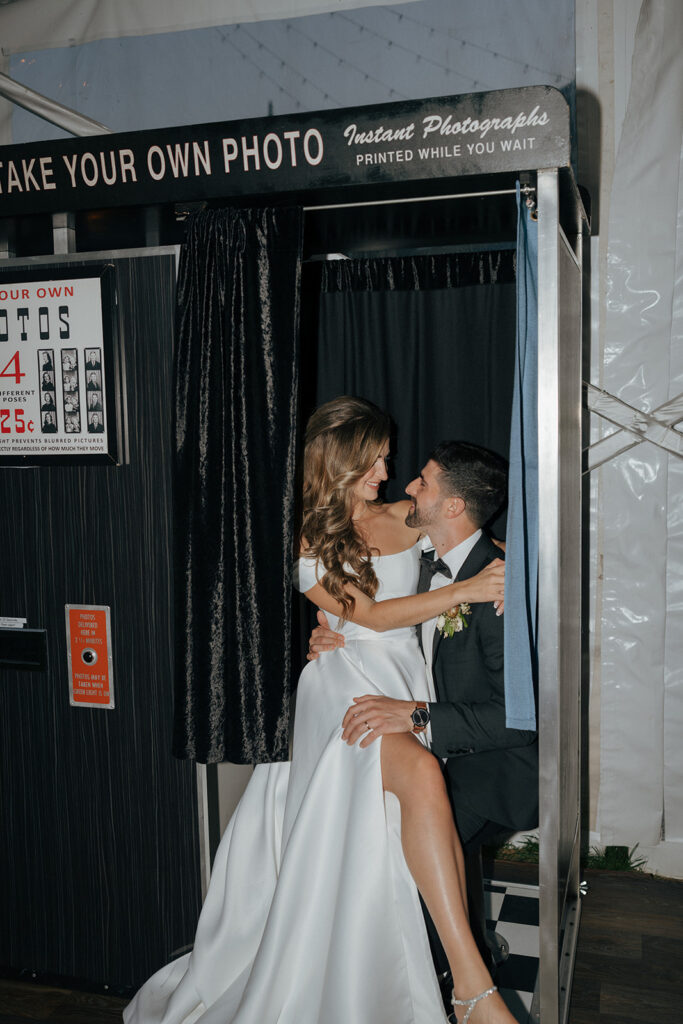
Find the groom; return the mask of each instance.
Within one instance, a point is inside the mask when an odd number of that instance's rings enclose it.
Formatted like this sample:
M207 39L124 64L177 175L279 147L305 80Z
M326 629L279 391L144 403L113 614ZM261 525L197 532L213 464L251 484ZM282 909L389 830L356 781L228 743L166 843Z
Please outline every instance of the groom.
M490 603L462 607L452 627L433 618L417 629L428 672L432 674L437 701L424 705L379 696L362 698L364 716L368 711L381 720L366 741L388 733L419 731L426 725L433 754L445 760L445 772L457 827L466 854L478 853L482 845L499 835L535 827L538 822L538 750L536 733L506 728L503 674L503 618ZM486 449L465 442L451 441L438 444L418 477L405 488L412 502L405 522L426 532L434 549L423 553L418 589L419 593L473 576L502 553L481 529L504 505L507 477L505 460ZM483 896L480 882L470 892L473 931L483 951ZM344 719L346 741L355 742L363 733L354 703ZM335 645L331 631L318 627L310 641L313 654Z

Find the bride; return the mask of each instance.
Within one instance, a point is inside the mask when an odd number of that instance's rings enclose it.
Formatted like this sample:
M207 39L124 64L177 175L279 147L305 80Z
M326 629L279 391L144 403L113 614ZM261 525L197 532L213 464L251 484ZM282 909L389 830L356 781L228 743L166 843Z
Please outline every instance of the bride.
M345 645L306 665L298 682L292 762L257 766L219 845L192 953L170 963L147 981L124 1012L125 1024L410 1024L444 1024L446 1018L432 961L418 892L431 914L452 969L457 1020L474 1024L514 1024L479 955L468 924L463 859L439 763L424 744L424 731L386 735L366 745L351 743L342 721L355 696L375 693L417 703L435 699L413 627L463 602L493 601L502 597L503 565L495 561L473 578L416 596L420 551L419 534L405 522L410 503L384 504L377 498L389 450L390 419L368 401L343 396L318 408L307 425L304 456L304 509L296 584L344 632ZM372 739L372 722L360 722L368 740Z

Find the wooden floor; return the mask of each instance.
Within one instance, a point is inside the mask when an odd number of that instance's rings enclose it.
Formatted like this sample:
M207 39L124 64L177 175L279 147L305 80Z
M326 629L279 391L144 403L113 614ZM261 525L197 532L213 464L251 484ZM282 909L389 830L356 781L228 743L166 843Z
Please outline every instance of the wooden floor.
M683 1024L683 882L630 873L589 871L586 875L589 891L583 900L569 1024Z
M589 889L583 903L569 1024L683 1024L683 882L625 873L588 871L586 875ZM0 1024L120 1024L122 1009L128 1000L98 994L75 991L11 979L0 979Z
M9 980L0 980L0 1024L60 1024L121 1024L122 1010L129 1000L112 998L107 996Z

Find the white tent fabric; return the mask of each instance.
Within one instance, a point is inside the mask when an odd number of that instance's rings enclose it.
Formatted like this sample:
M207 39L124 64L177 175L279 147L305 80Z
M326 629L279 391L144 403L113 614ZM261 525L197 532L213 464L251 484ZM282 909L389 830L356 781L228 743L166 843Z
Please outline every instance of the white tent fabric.
M379 5L384 5L385 0L263 0L179 0L47 0L18 0L10 6L3 7L1 14L2 51L5 55L23 52L74 45L105 38L120 38L247 22L293 17ZM399 5L410 0L392 0L393 5Z
M600 505L603 535L601 627L602 657L601 765L598 827L602 843L653 848L665 835L667 842L683 839L683 459L645 441L601 468ZM603 388L635 408L649 413L683 392L683 188L682 157L683 125L683 6L651 0L644 0L637 29L628 106L617 158L610 205Z
M47 8L45 25L27 15L42 8L45 0L21 0L0 10L0 42L7 53L9 17L23 13L24 44L38 47L38 38L50 39L50 49L34 49L12 54L0 69L21 84L117 131L122 131L274 115L537 84L569 88L574 69L574 0L555 0L551 9L544 0L518 0L515 19L507 18L506 0L479 0L474 10L468 0L428 0L399 4L327 3L328 11L294 17L291 12L304 10L300 0L280 0L274 20L238 21L189 30L86 40L100 28L100 5L90 0L60 0L59 10L73 20L67 29L52 22L54 3ZM60 137L60 130L24 110L3 111L0 101L0 142L31 142ZM142 31L142 21L124 19L129 0L115 7L121 33ZM222 21L260 6L239 1L223 4ZM68 33L74 42L57 45ZM323 5L306 0L310 10Z

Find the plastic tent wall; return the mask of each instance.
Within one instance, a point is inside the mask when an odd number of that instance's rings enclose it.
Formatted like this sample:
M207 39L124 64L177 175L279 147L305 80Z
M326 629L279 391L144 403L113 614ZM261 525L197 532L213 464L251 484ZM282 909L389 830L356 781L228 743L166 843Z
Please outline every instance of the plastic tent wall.
M591 471L591 814L592 838L602 844L638 845L653 870L683 876L683 756L680 743L683 709L681 569L683 552L683 462L683 435L670 429L683 418L682 286L681 227L683 220L681 153L683 121L683 10L679 5L647 1L613 8L605 18L606 4L583 5L577 24L594 12L593 36L600 57L591 70L588 47L578 86L598 86L604 115L601 152L600 239L594 240L592 382L624 405L596 395L596 402L611 421L596 413L592 416L590 461L595 464L618 448L633 445ZM635 428L628 434L619 425Z

